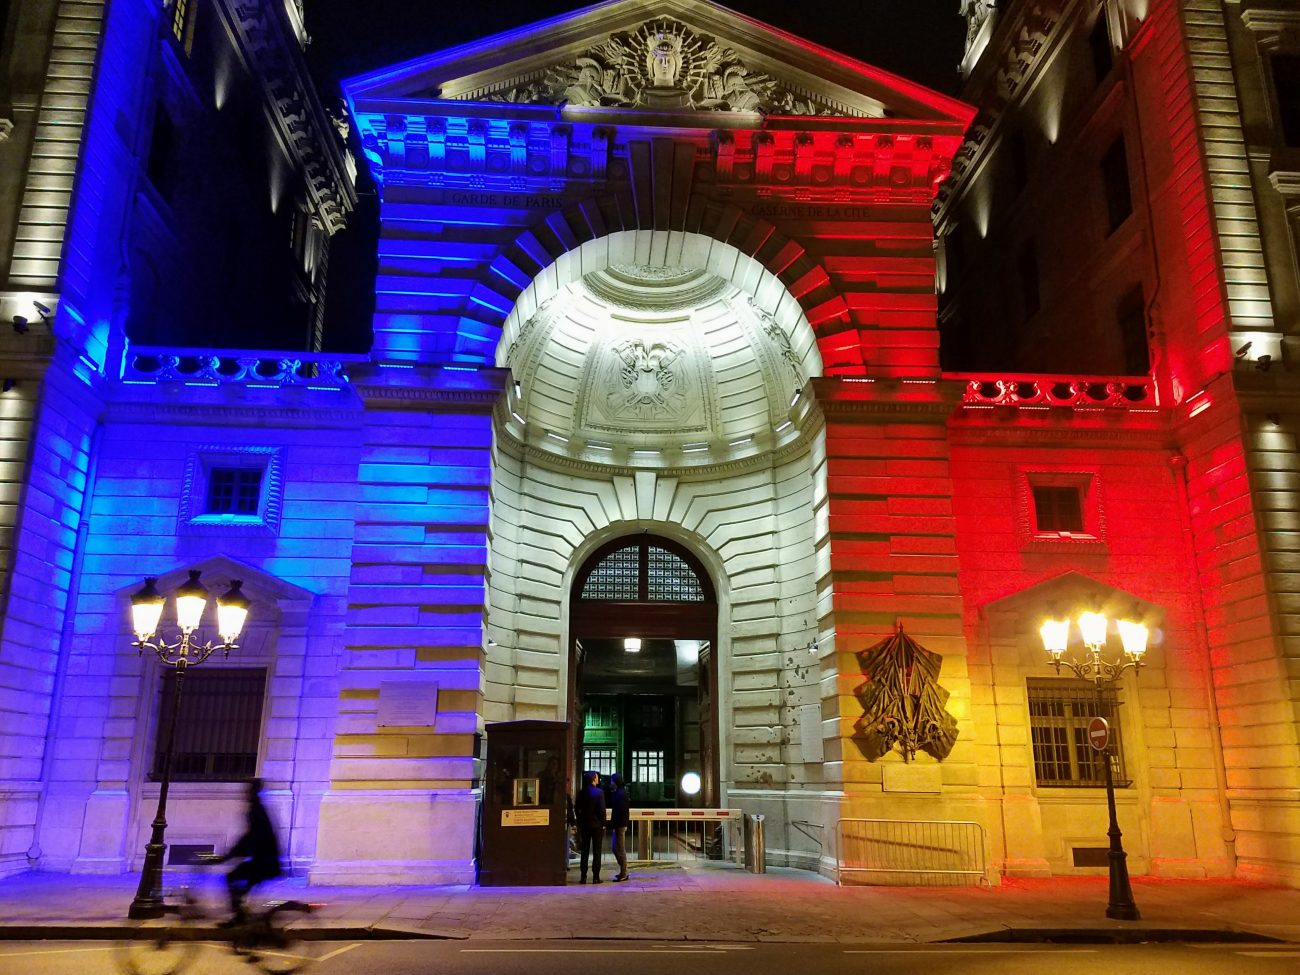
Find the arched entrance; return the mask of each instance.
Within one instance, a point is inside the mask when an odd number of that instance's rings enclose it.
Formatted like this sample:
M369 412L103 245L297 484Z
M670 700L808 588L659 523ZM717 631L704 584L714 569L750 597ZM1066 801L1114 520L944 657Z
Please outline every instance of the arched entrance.
M575 718L575 759L579 768L623 775L632 804L642 806L712 806L718 799L717 643L718 607L715 589L701 562L681 545L649 532L615 539L594 552L574 577L570 605L569 713ZM699 788L693 790L690 772L698 776Z

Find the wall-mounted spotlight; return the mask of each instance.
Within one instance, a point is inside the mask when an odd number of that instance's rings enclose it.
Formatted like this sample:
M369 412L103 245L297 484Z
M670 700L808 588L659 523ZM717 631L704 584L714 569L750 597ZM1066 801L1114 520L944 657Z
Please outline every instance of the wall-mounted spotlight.
M19 335L27 333L29 330L28 318L20 315L14 315L11 321L14 332Z
M642 646L642 639L635 637L629 637L624 639L623 643L624 651L628 653L640 653Z
M1269 354L1263 354L1258 357L1255 363L1255 368L1260 371L1265 372L1269 371L1271 366L1272 356Z

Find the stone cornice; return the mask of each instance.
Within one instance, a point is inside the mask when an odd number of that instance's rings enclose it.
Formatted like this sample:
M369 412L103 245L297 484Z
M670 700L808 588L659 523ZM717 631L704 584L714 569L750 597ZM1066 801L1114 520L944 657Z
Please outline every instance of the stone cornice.
M1022 423L971 420L958 415L948 424L950 445L959 446L1013 446L1021 444L1044 445L1050 444L1062 447L1100 446L1139 449L1176 449L1172 430L1166 421L1154 425L1139 427L1129 424L1108 427L1086 426L1042 422L1031 425Z
M218 5L261 84L283 142L303 170L308 198L313 212L329 235L342 228L356 201L355 190L348 172L345 148L320 103L308 71L294 25L290 21L282 3L259 3L252 0L223 0Z
M362 147L384 181L492 194L560 194L598 184L626 181L630 171L629 143L658 136L663 132L634 124L634 120L593 110L576 119L534 118L535 106L464 104L455 115L456 103L398 103L368 104L357 111ZM695 116L674 130L674 137L695 142L700 163L708 160L718 183L759 188L800 199L821 193L831 202L872 204L910 194L923 206L932 202L934 185L945 178L963 138L958 128L896 119L777 119L746 130L703 126ZM510 120L503 134L499 121Z
M356 383L354 388L367 405L383 402L386 408L389 404L407 403L427 405L440 404L480 407L480 411L491 411L501 396L501 390L444 389L375 385Z

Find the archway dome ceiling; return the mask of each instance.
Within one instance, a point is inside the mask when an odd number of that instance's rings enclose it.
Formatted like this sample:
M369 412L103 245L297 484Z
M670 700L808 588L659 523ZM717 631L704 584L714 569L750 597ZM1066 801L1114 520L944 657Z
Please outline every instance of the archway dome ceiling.
M823 371L816 337L798 302L766 268L734 247L700 235L619 232L583 245L542 271L522 294L504 324L496 364L510 369L519 385L514 404L516 435L544 452L630 467L691 466L733 456L758 454L798 434L792 423L805 382Z
M356 111L411 110L413 100L455 111L454 102L500 103L524 112L523 105L561 107L566 118L594 114L635 115L644 123L648 114L712 116L707 125L760 124L765 116L830 116L840 119L916 120L964 130L975 112L966 104L706 0L613 0L345 80L343 88Z

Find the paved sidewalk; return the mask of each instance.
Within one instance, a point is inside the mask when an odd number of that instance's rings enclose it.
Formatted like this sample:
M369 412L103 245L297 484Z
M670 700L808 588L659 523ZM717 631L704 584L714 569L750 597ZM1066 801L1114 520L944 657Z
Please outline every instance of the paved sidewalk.
M1002 940L1054 938L1056 931L1077 939L1140 929L1156 939L1181 931L1188 940L1212 940L1213 933L1254 934L1300 943L1300 891L1239 882L1133 880L1135 898L1144 916L1139 923L1106 920L1106 877L1007 881L995 888L933 888L839 887L810 873L776 868L759 877L730 867L664 868L634 870L630 883L546 888L405 887L312 887L293 879L265 887L265 897L290 896L326 902L323 921L348 937L372 935L496 939L622 938L664 940L812 942L926 942L989 934ZM135 876L99 877L30 873L0 881L0 938L111 937L120 931L136 884ZM222 892L219 876L201 879L215 903Z

